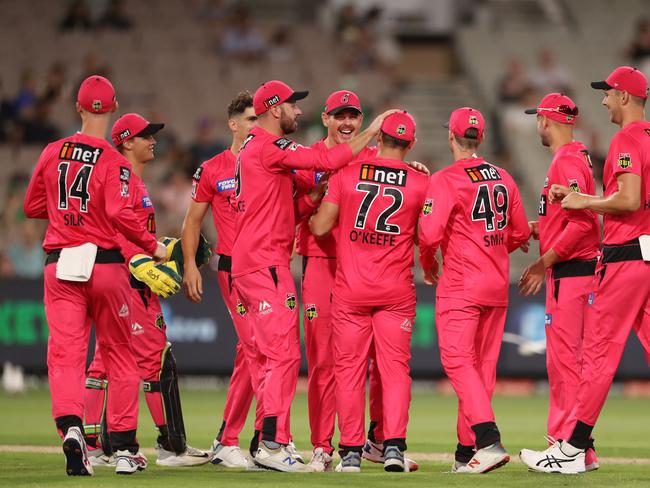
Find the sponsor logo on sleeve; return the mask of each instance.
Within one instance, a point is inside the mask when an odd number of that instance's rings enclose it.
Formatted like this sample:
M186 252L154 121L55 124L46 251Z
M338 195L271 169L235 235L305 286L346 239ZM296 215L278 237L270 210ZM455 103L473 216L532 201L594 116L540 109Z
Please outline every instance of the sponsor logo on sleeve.
M296 307L296 298L294 294L288 293L286 296L285 302L285 306L289 309L293 311Z
M488 181L498 181L502 180L502 179L497 169L493 166L487 163L485 163L475 167L465 168L465 171L473 183L478 183Z
M142 208L149 208L153 206L152 202L149 196L143 196L142 199L141 204L142 202Z
M592 161L588 150L586 149L582 149L584 150L580 150L580 151L587 162L590 168L593 167Z
M76 161L92 165L96 164L103 151L103 149L80 143L70 142L65 142L62 146L59 155L59 159L70 161Z
M547 188L549 187L549 179L550 178L546 177L544 182L544 186L542 187Z
M422 213L425 217L426 216L430 215L432 213L433 203L433 199L428 199L423 203Z
M552 314L548 313L550 314L545 314L545 325L547 326L551 326L552 324Z
M310 321L318 317L317 309L315 304L306 304L305 307L305 314L306 318Z
M285 138L280 138L276 140L272 143L282 150L287 150L288 148L291 149L290 145L291 146L296 144L295 143L289 139Z
M193 176L193 179L198 182L201 178L203 170L203 168L201 165L195 172Z
M572 191L576 192L580 192L580 189L579 184L577 179L569 179L568 184L569 182L569 187Z
M231 178L227 179L221 180L217 182L216 188L218 192L222 192L226 191L233 190L235 189L236 183L235 178Z
M631 167L632 166L631 157L629 153L619 153L617 163L619 167L623 169L627 169Z
M366 181L371 181L379 183L404 187L407 181L407 171L403 169L399 169L368 164L362 164L361 167L359 179Z
M119 176L120 181L123 181L127 183L130 181L130 176L131 172L129 168L121 166L120 169L120 178Z

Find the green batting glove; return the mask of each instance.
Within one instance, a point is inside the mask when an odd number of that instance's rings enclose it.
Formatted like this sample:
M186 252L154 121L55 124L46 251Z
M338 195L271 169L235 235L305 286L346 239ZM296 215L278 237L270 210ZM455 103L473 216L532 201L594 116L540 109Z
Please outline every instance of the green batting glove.
M154 260L149 256L143 254L139 254L130 259L129 266L129 270L136 279L146 284L154 294L166 298L175 294L180 290L182 279L178 272L177 262L169 261L163 264L156 264Z
M167 257L168 261L175 261L178 266L179 273L183 275L183 267L184 261L181 242L182 239L170 237L164 237L160 240L167 248ZM197 251L195 257L195 263L199 268L203 265L209 263L212 253L209 241L200 233Z

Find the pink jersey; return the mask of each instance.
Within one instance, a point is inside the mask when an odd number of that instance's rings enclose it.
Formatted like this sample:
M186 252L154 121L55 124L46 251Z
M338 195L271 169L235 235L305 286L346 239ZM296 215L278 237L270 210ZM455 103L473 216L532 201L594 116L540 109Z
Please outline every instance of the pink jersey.
M321 238L317 238L310 232L309 225L309 216L299 221L296 239L296 253L303 256L318 257L336 257L336 249L335 230ZM296 172L296 176L299 186L299 191L305 193L311 191L318 183L323 173L318 171L301 170ZM377 151L377 147L367 147L356 156L355 160L367 160L376 157ZM310 147L323 150L327 149L323 140L320 140Z
M437 297L460 298L478 304L490 306L505 306L508 301L509 269L509 253L527 241L530 233L519 191L512 177L504 170L493 165L478 156L457 161L450 166L432 175L420 219L420 248L425 257L441 247L444 263L443 272L437 287ZM424 261L422 266L429 267Z
M131 186L130 197L137 219L138 224L144 228L155 238L156 236L155 210L152 202L148 194L147 188L142 179L133 172L131 175ZM119 234L118 239L122 254L127 262L136 254L148 254L144 250L126 239L123 235Z
M47 252L60 248L74 247L89 242L105 249L118 248L117 233L121 233L129 240L152 254L156 248L156 239L141 225L134 211L130 195L131 164L105 140L78 133L72 136L49 144L41 154L25 196L24 209L28 217L50 219L42 248Z
M551 186L557 184L569 187L575 191L588 194L595 195L595 185L591 162L587 148L581 142L575 141L559 147L549 168L540 199L539 213L540 256L552 248L564 262L573 259L594 259L598 254L600 243L600 233L597 213L586 211L571 211L563 210L560 204L548 204L548 193Z
M360 305L378 305L393 304L414 298L415 291L412 272L416 227L429 179L427 175L411 168L403 161L375 157L371 160L356 161L331 176L328 186L328 191L323 201L339 205L337 256L337 266L333 294L339 300Z
M618 215L604 214L604 232L603 243L607 245L622 244L646 234L650 234L650 121L637 121L629 124L616 133L611 142L604 168L603 179L605 190L604 196L608 196L618 191L617 176L624 173L636 174L641 177L641 205L636 211Z
M259 127L254 127L246 138L238 155L235 174L236 184L235 194L237 210L232 258L232 277L239 276L272 266L288 266L295 236L295 209L293 200L295 181L294 169L336 170L354 158L348 144L340 144L329 150L306 148L284 137L278 137Z
M235 180L235 171L236 157L229 148L211 159L204 162L197 170L194 175L192 195L195 202L210 202L213 220L218 236L218 242L215 253L231 256L235 229L235 218L236 214L234 204Z

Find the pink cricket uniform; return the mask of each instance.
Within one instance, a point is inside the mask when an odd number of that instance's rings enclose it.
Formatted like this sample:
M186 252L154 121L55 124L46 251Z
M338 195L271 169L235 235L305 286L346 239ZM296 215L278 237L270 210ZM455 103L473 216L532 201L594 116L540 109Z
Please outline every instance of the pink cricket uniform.
M309 231L309 215L299 221L296 239L296 252L303 257L302 295L305 344L308 366L308 406L312 445L315 449L320 447L330 454L334 451L331 442L334 431L336 408L334 368L331 320L331 296L336 268L336 241L334 237L336 230L324 237L318 239ZM300 170L296 175L300 193L308 193L317 185L323 173L309 170ZM360 160L366 160L375 156L377 152L377 147L367 147L356 158ZM310 147L326 151L325 142L321 140Z
M559 204L548 204L548 193L551 186L557 184L571 187L575 191L595 195L595 185L591 163L587 149L581 142L576 141L564 145L558 149L549 168L540 199L539 214L540 256L552 248L562 260L546 271L546 326L547 348L546 359L550 391L548 422L548 434L555 439L568 439L571 433L570 414L574 407L580 381L584 322L588 307L589 295L595 290L594 275L599 252L600 236L598 216L593 212L563 210Z
M374 341L377 365L383 388L383 431L386 443L405 450L411 382L409 370L411 331L415 313L415 291L412 272L416 227L429 177L414 170L402 161L376 157L370 160L359 160L331 176L325 201L339 205L337 249L337 268L333 292L332 321L336 383L336 396L341 448L360 451L365 441L365 391L370 351Z
M443 272L436 289L436 320L442 364L459 398L458 439L462 446L475 446L476 440L472 426L495 421L491 400L496 377L496 368L507 311L509 279L509 254L529 239L529 228L517 185L508 173L477 156L457 161L448 167L432 175L420 221L420 234L419 241L424 268L430 268L430 258L440 246L443 257Z
M642 260L638 240L639 236L650 234L650 121L636 121L625 126L612 139L604 169L605 197L619 190L616 177L621 174L630 173L641 177L641 203L638 210L618 215L604 214L603 266L598 271L598 288L593 301L591 318L587 322L583 350L583 366L575 419L590 427L594 426L602 409L624 349L630 330L634 328L647 352L650 329L650 263Z
M44 299L49 329L48 350L48 373L53 405L52 411L55 419L70 416L83 418L86 357L91 320L95 322L100 350L107 364L108 377L117 392L108 399L108 424L111 432L125 432L125 439L134 434L137 426L137 411L139 375L130 342L130 301L128 272L124 265L124 259L117 249L117 231L152 254L156 249L156 239L138 224L129 196L131 164L104 140L79 133L48 145L41 155L25 195L24 208L27 217L50 219L43 246L48 255L48 264L58 260L58 250L91 242L99 248L91 278L86 282L63 281L56 278L56 266L46 265L44 275L45 290Z
M255 339L259 354L258 363L262 380L260 386L264 415L261 439L286 444L290 441L289 411L295 391L300 362L299 329L295 284L289 269L289 263L295 236L296 210L293 199L295 179L292 169L310 169L335 170L350 161L353 155L348 144L341 144L327 151L303 147L284 137L278 137L259 127L254 127L247 137L238 156L236 172L236 203L237 213L233 248L232 277L238 293L251 315Z
M236 347L236 354L225 405L223 425L217 438L225 446L235 446L239 444L238 436L244 426L251 403L259 383L257 363L257 352L248 311L242 303L232 285L231 268L236 213L234 205L235 175L236 157L229 148L211 159L204 162L194 175L193 198L196 202L208 202L211 206L214 225L217 231L218 243L215 250L219 257L217 279L224 302L228 309L239 340ZM256 429L261 429L261 403L257 401Z
M167 344L166 326L159 298L143 283L131 277L130 307L131 313L130 319L131 343L138 366L141 379L145 381L158 381L161 369L162 354ZM131 177L131 200L139 225L144 228L155 238L156 232L155 211L144 181L134 173ZM87 388L85 393L86 423L89 432L97 432L100 425L105 389ZM145 391L145 398L152 418L156 426L166 426L162 397L159 391ZM107 378L107 373L100 349L98 346L87 372L89 378L102 380ZM146 252L120 235L118 239L122 254L127 262L136 254L146 254ZM116 393L113 385L109 383L109 395Z

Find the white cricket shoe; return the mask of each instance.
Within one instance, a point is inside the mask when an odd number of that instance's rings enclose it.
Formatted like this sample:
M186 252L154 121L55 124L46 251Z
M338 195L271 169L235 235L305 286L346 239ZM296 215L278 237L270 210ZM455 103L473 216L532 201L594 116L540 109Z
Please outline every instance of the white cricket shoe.
M361 454L353 451L349 451L345 456L341 458L341 462L336 466L335 471L338 472L348 472L357 473L361 471Z
M510 461L510 456L499 442L478 450L466 465L461 464L453 471L454 473L477 474L486 473L503 466Z
M188 467L202 465L208 463L211 459L211 454L207 452L194 448L188 445L183 453L177 455L175 452L165 450L161 445L157 445L156 448L157 454L156 465L171 467Z
M139 450L137 454L133 454L127 450L120 450L115 453L116 459L116 466L115 470L116 474L122 474L129 475L147 468L147 460L143 453Z
M385 448L384 455L384 470L388 472L404 472L408 469L406 466L403 453L398 447L394 446L389 446Z
M332 456L326 453L321 447L314 449L312 458L308 465L316 472L330 472L333 470L332 465Z
M457 473L459 469L467 465L467 463L464 463L454 460L454 462L451 467L451 473Z
M286 448L289 453L299 462L305 464L304 460L298 451L296 447L294 442L292 440L287 444Z
M286 472L312 472L311 467L301 462L288 451L286 446L281 445L277 448L269 448L264 442L261 442L253 462L258 466L265 469Z
M93 449L88 449L88 457L90 464L94 467L115 467L116 460L114 455L108 456L105 454L101 448L97 448Z
M235 468L246 469L249 464L248 457L244 456L239 446L225 446L215 439L212 449L212 464L222 466L228 468Z
M545 473L578 474L586 472L585 463L585 450L577 448L562 440L558 440L551 446L543 451L535 451L527 449L522 449L519 455L520 459L530 470Z
M69 476L92 476L94 473L88 457L88 452L85 440L79 427L70 427L67 432L63 442L62 448L66 458L66 471Z
M384 463L384 448L383 443L375 443L369 440L366 440L362 453L363 458L374 463ZM419 468L419 464L415 461L408 458L404 458L405 467L404 472L416 472Z

